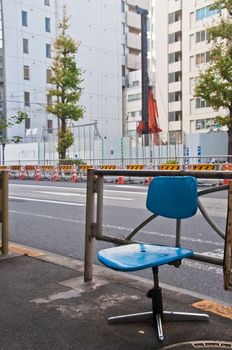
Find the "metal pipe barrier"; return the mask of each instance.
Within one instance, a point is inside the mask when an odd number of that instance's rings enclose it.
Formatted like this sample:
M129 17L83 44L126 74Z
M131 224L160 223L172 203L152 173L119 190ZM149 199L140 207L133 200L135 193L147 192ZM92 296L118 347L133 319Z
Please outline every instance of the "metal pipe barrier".
M103 203L104 177L111 176L140 177L152 178L156 176L192 176L198 178L223 180L229 178L229 185L219 186L199 191L197 195L202 196L210 193L224 190L228 190L228 202L227 217L226 232L223 232L209 216L203 206L201 200L199 200L199 209L206 220L215 231L225 242L224 249L224 255L223 259L212 257L196 252L191 259L216 265L222 266L224 273L224 290L232 290L232 180L232 171L170 171L165 171L143 170L138 171L132 170L103 170L89 169L87 173L87 186L86 209L85 238L85 248L84 279L85 282L92 281L93 277L93 249L94 239L109 242L120 245L138 242L131 239L147 224L157 217L154 214L138 225L127 237L123 238L108 236L103 233ZM180 245L180 235L181 225L180 220L177 220L176 229L176 245Z
M9 167L13 165L41 165L53 166L74 164L78 165L82 163L85 164L91 164L95 166L108 165L113 164L117 166L123 166L125 167L130 164L141 164L145 166L151 165L151 163L154 168L161 164L170 164L170 161L177 163L181 165L190 164L201 164L208 163L219 164L232 163L232 155L218 155L196 156L186 156L173 156L145 157L125 157L95 158L69 159L46 159L45 161L31 160L17 160L5 161L5 165Z
M2 254L8 254L8 172L4 171L1 171L0 174L0 221L2 234L1 245L1 250Z

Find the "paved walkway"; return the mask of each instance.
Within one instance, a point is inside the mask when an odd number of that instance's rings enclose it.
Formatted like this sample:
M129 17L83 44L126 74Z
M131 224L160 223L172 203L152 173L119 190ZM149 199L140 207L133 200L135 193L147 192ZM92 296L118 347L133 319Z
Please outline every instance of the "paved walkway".
M116 350L139 349L185 349L232 349L232 308L203 300L175 289L163 289L165 309L172 310L202 312L192 305L211 310L209 323L168 323L164 324L165 341L161 344L158 340L152 323L147 323L108 325L107 316L127 313L149 311L151 301L146 296L146 292L151 286L149 281L131 275L115 273L102 267L96 266L94 270L95 279L94 283L83 283L83 262L73 259L16 245L11 245L11 253L6 257L0 255L0 289L1 293L0 310L1 319L0 328L0 350L7 350L34 350L85 349L89 350L102 349ZM224 314L223 318L214 312Z

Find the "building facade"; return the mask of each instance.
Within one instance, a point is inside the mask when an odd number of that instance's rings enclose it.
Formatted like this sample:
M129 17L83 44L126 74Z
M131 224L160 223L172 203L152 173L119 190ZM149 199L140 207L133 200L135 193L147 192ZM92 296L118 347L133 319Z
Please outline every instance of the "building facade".
M156 93L159 111L161 128L169 133L169 141L178 142L183 142L183 133L187 133L205 132L214 128L217 113L207 106L204 100L199 98L195 98L194 93L195 84L200 71L205 68L209 60L210 45L208 41L207 29L213 25L218 20L218 15L216 11L211 9L212 0L171 0L165 1L161 0L157 0L156 5L157 14L156 23Z
M69 35L80 43L77 57L77 64L82 69L83 89L80 104L84 106L86 111L84 118L81 122L87 124L97 121L99 129L102 135L115 136L121 136L122 132L122 77L121 68L122 64L121 43L121 9L119 0L89 1L63 0L24 0L1 0L1 19L3 24L1 33L5 43L0 48L0 54L4 63L4 69L1 69L2 74L0 78L4 83L4 99L1 91L1 100L4 100L4 116L8 118L20 111L28 112L29 118L24 125L18 125L8 129L8 139L14 135L22 136L25 143L42 138L49 138L57 127L56 118L46 112L46 105L53 102L46 96L49 88L48 79L52 62L54 41L58 34L58 24L63 14L63 5L67 4L67 11L70 16L70 22Z

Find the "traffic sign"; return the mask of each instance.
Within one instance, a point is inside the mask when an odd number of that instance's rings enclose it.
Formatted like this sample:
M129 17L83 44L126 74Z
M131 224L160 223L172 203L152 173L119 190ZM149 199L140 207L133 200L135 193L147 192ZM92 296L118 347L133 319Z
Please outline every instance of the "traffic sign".
M186 164L189 164L189 147L186 147Z
M198 161L199 165L201 162L201 158L202 152L201 147L202 146L198 145L197 150Z

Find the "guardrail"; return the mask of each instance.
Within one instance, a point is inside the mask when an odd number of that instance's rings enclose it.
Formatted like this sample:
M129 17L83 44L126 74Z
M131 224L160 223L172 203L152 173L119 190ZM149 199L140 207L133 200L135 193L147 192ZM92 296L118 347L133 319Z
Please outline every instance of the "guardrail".
M104 164L97 166L86 164L78 164L80 165L69 164L56 166L42 165L22 165L0 166L0 170L9 171L9 177L12 179L17 179L24 180L29 179L38 181L42 180L61 181L72 181L70 182L86 181L88 169L93 168L97 170L134 170L138 171L147 170L156 170L165 171L176 170L195 171L199 172L206 171L228 171L232 170L232 164L227 163L217 164L208 164L203 164L159 164L157 167L153 165L133 164L128 164L124 166L117 166L113 164ZM118 179L114 176L111 182L117 182L123 185L124 181L122 176ZM149 178L144 178L140 177L143 183L149 182ZM129 177L126 181L132 182L139 179L133 179ZM228 184L228 181L224 179L224 184Z
M1 250L2 254L8 254L8 173L5 171L1 171L0 174L0 214L1 234L2 238L1 239Z
M70 164L81 164L79 163L88 164L92 164L93 166L108 165L113 164L117 166L121 166L125 167L129 164L141 164L147 166L152 164L154 167L158 167L158 165L166 163L173 161L181 165L187 164L216 163L232 163L232 155L219 155L195 156L178 156L172 157L162 152L158 157L129 157L123 156L125 157L94 158L72 159L48 159L41 161L35 160L17 160L5 161L5 165L9 166L14 165L33 165L38 162L38 165L50 165L54 166Z
M192 259L222 266L224 271L224 288L232 290L232 180L232 171L203 171L199 172L193 171L166 171L142 170L138 171L132 170L103 170L89 169L87 175L86 217L85 230L85 252L84 275L84 281L91 281L93 278L93 249L94 239L109 242L120 245L134 243L132 239L143 227L155 218L155 215L152 215L133 230L127 237L123 238L108 236L103 233L103 203L104 177L111 176L140 177L144 177L148 178L158 176L193 176L197 178L216 179L230 179L229 185L219 186L214 188L202 190L198 192L199 196L218 191L229 189L228 194L228 202L227 219L226 232L223 232L209 216L203 206L199 199L199 209L209 224L225 242L224 253L223 259L208 256L201 253L194 253ZM180 240L180 220L177 220L176 229L176 245L178 245ZM95 194L97 198L95 200Z

